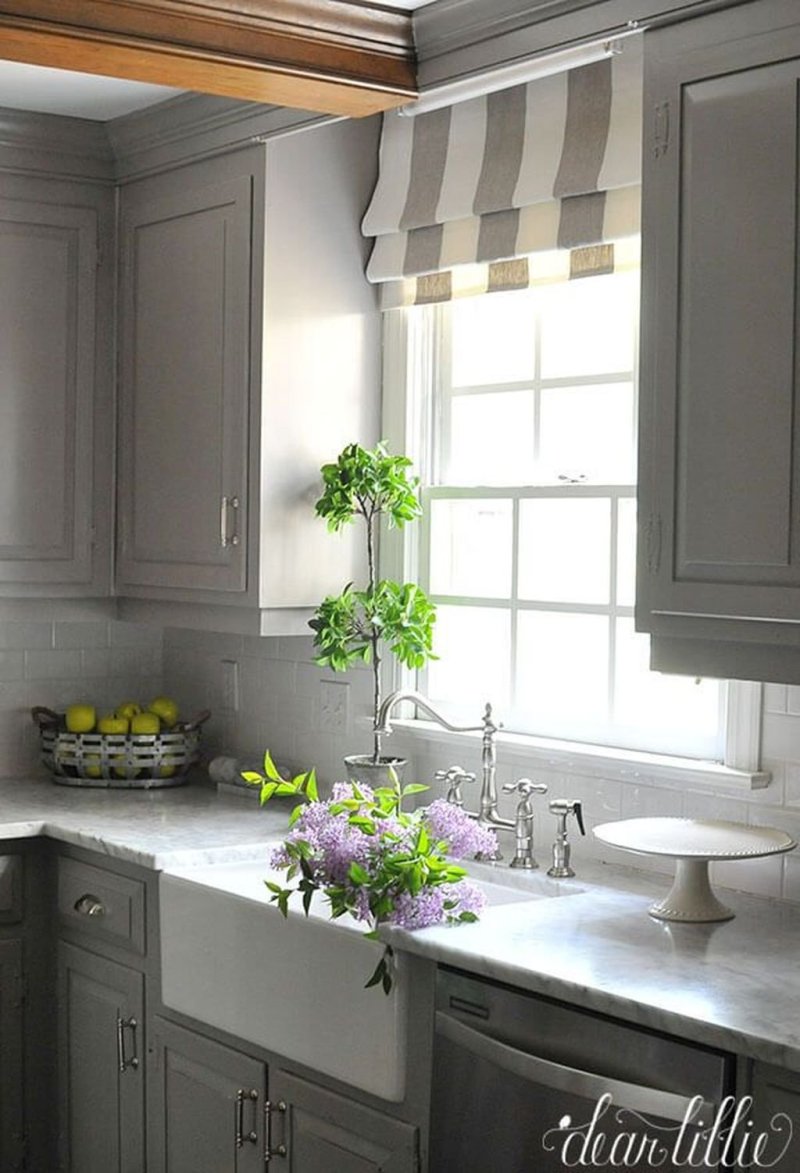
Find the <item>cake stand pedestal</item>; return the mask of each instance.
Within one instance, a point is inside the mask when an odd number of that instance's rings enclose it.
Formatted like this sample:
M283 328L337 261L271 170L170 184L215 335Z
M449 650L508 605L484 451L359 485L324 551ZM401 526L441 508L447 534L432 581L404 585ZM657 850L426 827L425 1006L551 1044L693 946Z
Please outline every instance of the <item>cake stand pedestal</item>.
M629 852L674 858L676 862L674 882L668 894L649 908L650 915L656 919L690 923L717 922L732 919L736 914L718 900L711 888L709 876L710 861L755 858L788 851L796 847L796 842L785 832L773 828L748 826L731 822L661 817L624 820L596 826L593 833L601 842Z

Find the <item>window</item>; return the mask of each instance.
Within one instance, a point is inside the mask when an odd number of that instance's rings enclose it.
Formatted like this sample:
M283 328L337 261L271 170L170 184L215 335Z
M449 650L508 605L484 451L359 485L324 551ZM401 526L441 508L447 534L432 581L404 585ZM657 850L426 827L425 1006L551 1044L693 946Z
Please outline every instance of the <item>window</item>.
M625 748L718 759L724 755L725 687L721 682L662 675L648 671L649 639L634 633L636 351L639 273L632 263L612 273L403 310L410 348L408 417L419 420L415 459L423 479L424 521L419 533L418 574L437 605L436 660L416 684L456 721L473 721L488 698L510 731Z

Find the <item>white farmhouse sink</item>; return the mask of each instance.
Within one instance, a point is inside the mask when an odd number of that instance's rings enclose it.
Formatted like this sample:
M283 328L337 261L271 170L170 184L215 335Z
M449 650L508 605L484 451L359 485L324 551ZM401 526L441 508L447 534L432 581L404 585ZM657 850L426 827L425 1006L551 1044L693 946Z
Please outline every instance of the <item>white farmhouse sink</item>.
M396 955L398 980L388 998L378 989L363 989L381 956L383 945L364 939L364 926L344 917L331 923L327 901L315 898L308 919L303 914L299 898L294 897L287 920L272 903L264 879L283 880L282 873L268 871L265 861L171 869L160 875L160 921L163 1001L167 1006L390 1101L404 1099L409 981L404 980L404 956ZM487 893L487 917L493 907L559 895L564 887L540 875L524 875L475 866L475 877Z
M346 918L330 923L326 901L319 900L306 920L299 902L286 920L271 901L264 878L282 879L282 873L270 873L263 862L176 869L160 874L162 997L167 1006L390 1101L401 1102L405 1092L407 983L402 980L403 958L398 957L398 980L388 998L379 989L362 988L381 957L383 945L364 939L364 926Z

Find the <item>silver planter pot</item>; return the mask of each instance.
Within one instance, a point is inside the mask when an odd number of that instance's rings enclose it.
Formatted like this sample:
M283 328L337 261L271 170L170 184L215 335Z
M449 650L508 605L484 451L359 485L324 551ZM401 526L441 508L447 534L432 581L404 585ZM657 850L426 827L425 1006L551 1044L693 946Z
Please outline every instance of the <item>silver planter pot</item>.
M401 783L403 778L403 772L407 764L407 759L394 757L382 757L376 764L372 759L372 755L349 755L344 758L348 780L364 785L368 785L372 788L391 786L395 784L390 771L394 772Z

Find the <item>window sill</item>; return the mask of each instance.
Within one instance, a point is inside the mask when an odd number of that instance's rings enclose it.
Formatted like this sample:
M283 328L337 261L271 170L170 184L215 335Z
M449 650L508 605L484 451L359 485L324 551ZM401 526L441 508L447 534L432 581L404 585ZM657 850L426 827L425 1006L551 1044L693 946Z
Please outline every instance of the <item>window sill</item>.
M729 791L749 791L767 788L772 778L768 772L734 769L717 762L700 760L501 732L497 736L497 745L503 760L522 761L564 773L632 782L675 784ZM392 726L398 733L419 741L446 746L474 746L480 743L481 733L450 733L433 722L409 719L392 719Z

